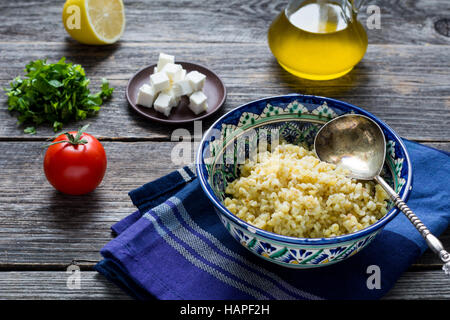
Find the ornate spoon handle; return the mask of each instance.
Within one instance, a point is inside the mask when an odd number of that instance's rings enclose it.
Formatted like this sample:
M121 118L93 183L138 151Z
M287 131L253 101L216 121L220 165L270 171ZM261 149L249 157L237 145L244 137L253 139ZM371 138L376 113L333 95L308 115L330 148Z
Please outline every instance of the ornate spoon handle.
M442 268L444 270L445 274L450 275L450 255L444 248L442 244L437 237L434 236L430 231L422 222L413 212L391 187L387 184L385 180L379 176L376 176L374 179L378 182L389 195L393 201L396 207L400 209L420 233L425 240L430 249L434 252L439 255L444 264Z

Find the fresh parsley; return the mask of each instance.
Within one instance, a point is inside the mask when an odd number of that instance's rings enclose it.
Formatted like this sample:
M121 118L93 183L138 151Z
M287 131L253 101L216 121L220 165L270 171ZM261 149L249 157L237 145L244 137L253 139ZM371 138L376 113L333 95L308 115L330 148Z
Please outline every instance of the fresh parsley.
M17 77L10 83L10 88L5 89L8 100L8 110L16 112L19 123L29 123L34 125L26 128L24 132L30 134L36 134L36 125L45 124L51 124L55 132L61 130L64 124L70 121L83 120L98 113L103 101L111 97L114 89L109 87L107 79L102 79L101 91L92 95L88 87L90 80L86 77L84 69L81 65L66 63L64 56L57 63L51 64L44 60L31 61L25 68L25 78Z

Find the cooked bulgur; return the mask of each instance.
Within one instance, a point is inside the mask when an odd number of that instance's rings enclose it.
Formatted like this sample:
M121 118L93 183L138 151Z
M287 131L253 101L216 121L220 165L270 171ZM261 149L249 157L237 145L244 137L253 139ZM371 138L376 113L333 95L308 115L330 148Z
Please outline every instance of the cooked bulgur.
M314 153L302 147L291 144L280 144L271 152L259 153L255 161L247 160L245 164L241 166L241 176L229 184L226 189L228 196L224 202L225 206L238 217L259 228L279 234L289 236L307 238L331 237L351 233L365 228L374 223L387 213L387 202L388 196L381 186L370 181L364 182L349 178L345 169L320 161Z

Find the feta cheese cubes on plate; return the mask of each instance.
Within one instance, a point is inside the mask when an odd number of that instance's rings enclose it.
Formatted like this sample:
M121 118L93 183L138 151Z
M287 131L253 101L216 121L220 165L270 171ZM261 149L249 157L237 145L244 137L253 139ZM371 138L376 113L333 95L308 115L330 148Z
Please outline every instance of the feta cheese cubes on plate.
M163 113L167 118L170 114L171 110L176 104L174 97L164 92L163 92L158 95L158 97L154 103L154 107L157 112Z
M203 89L206 77L206 76L197 71L190 71L186 76L186 78L189 82L194 92L195 91L200 91Z
M172 88L176 95L180 96L189 95L193 93L193 91L192 87L187 79L183 79L174 83Z
M185 69L181 69L181 71L177 73L175 77L174 78L174 82L181 81L185 79L187 71Z
M151 108L155 99L156 95L156 93L153 86L146 84L144 84L140 89L138 93L137 102L137 104L139 104L146 107Z
M161 54L160 52L159 57L157 64L157 70L155 71L162 71L162 70L166 64L171 63L173 64L175 60L175 58L174 56L162 53Z
M172 83L176 80L179 80L181 76L183 70L181 65L172 63L167 63L163 68L161 72L166 74Z
M170 96L176 103L177 106L181 99L181 96L176 94L173 88L173 87L166 89L161 92L164 93Z
M207 110L208 109L207 98L205 94L201 91L197 91L192 94L191 94L189 98L190 100L189 108L197 115Z
M207 111L208 107L206 95L202 91L204 87L206 76L198 71L192 71L188 73L181 65L175 63L175 57L164 53L160 53L157 65L150 76L149 84L143 84L138 93L137 104L150 108L153 106L156 111L161 113L168 117L172 109L178 105L182 96L189 96L189 107L193 113L198 114L202 112Z
M153 74L150 76L150 83L156 92L159 92L166 89L170 87L170 80L166 73L162 72L158 72Z

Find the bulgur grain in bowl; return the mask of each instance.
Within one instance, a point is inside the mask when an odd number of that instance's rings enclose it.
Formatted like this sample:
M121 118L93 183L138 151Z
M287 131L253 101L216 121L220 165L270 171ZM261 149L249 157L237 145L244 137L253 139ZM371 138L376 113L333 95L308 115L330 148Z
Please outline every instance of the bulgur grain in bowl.
M373 115L357 107L341 101L321 97L293 94L262 99L248 103L229 112L216 121L204 135L197 154L196 167L201 186L214 206L221 221L232 237L253 253L264 259L283 266L298 268L311 268L325 266L342 261L364 248L399 212L387 198L386 192L372 182L348 179L344 169L319 161L312 150L315 135L321 126L333 118L348 113L362 114L376 121L385 133L387 150L385 165L381 174L405 202L408 198L412 182L411 164L404 144L395 132Z
M387 204L388 196L381 186L371 181L359 181L347 177L349 172L332 164L320 161L314 153L300 146L289 144L279 144L272 152L268 151L259 153L254 161L247 160L240 168L241 174L239 178L229 183L225 191L227 195L224 202L227 209L241 219L258 228L287 236L303 238L311 238L334 237L361 230L376 222L387 213Z

